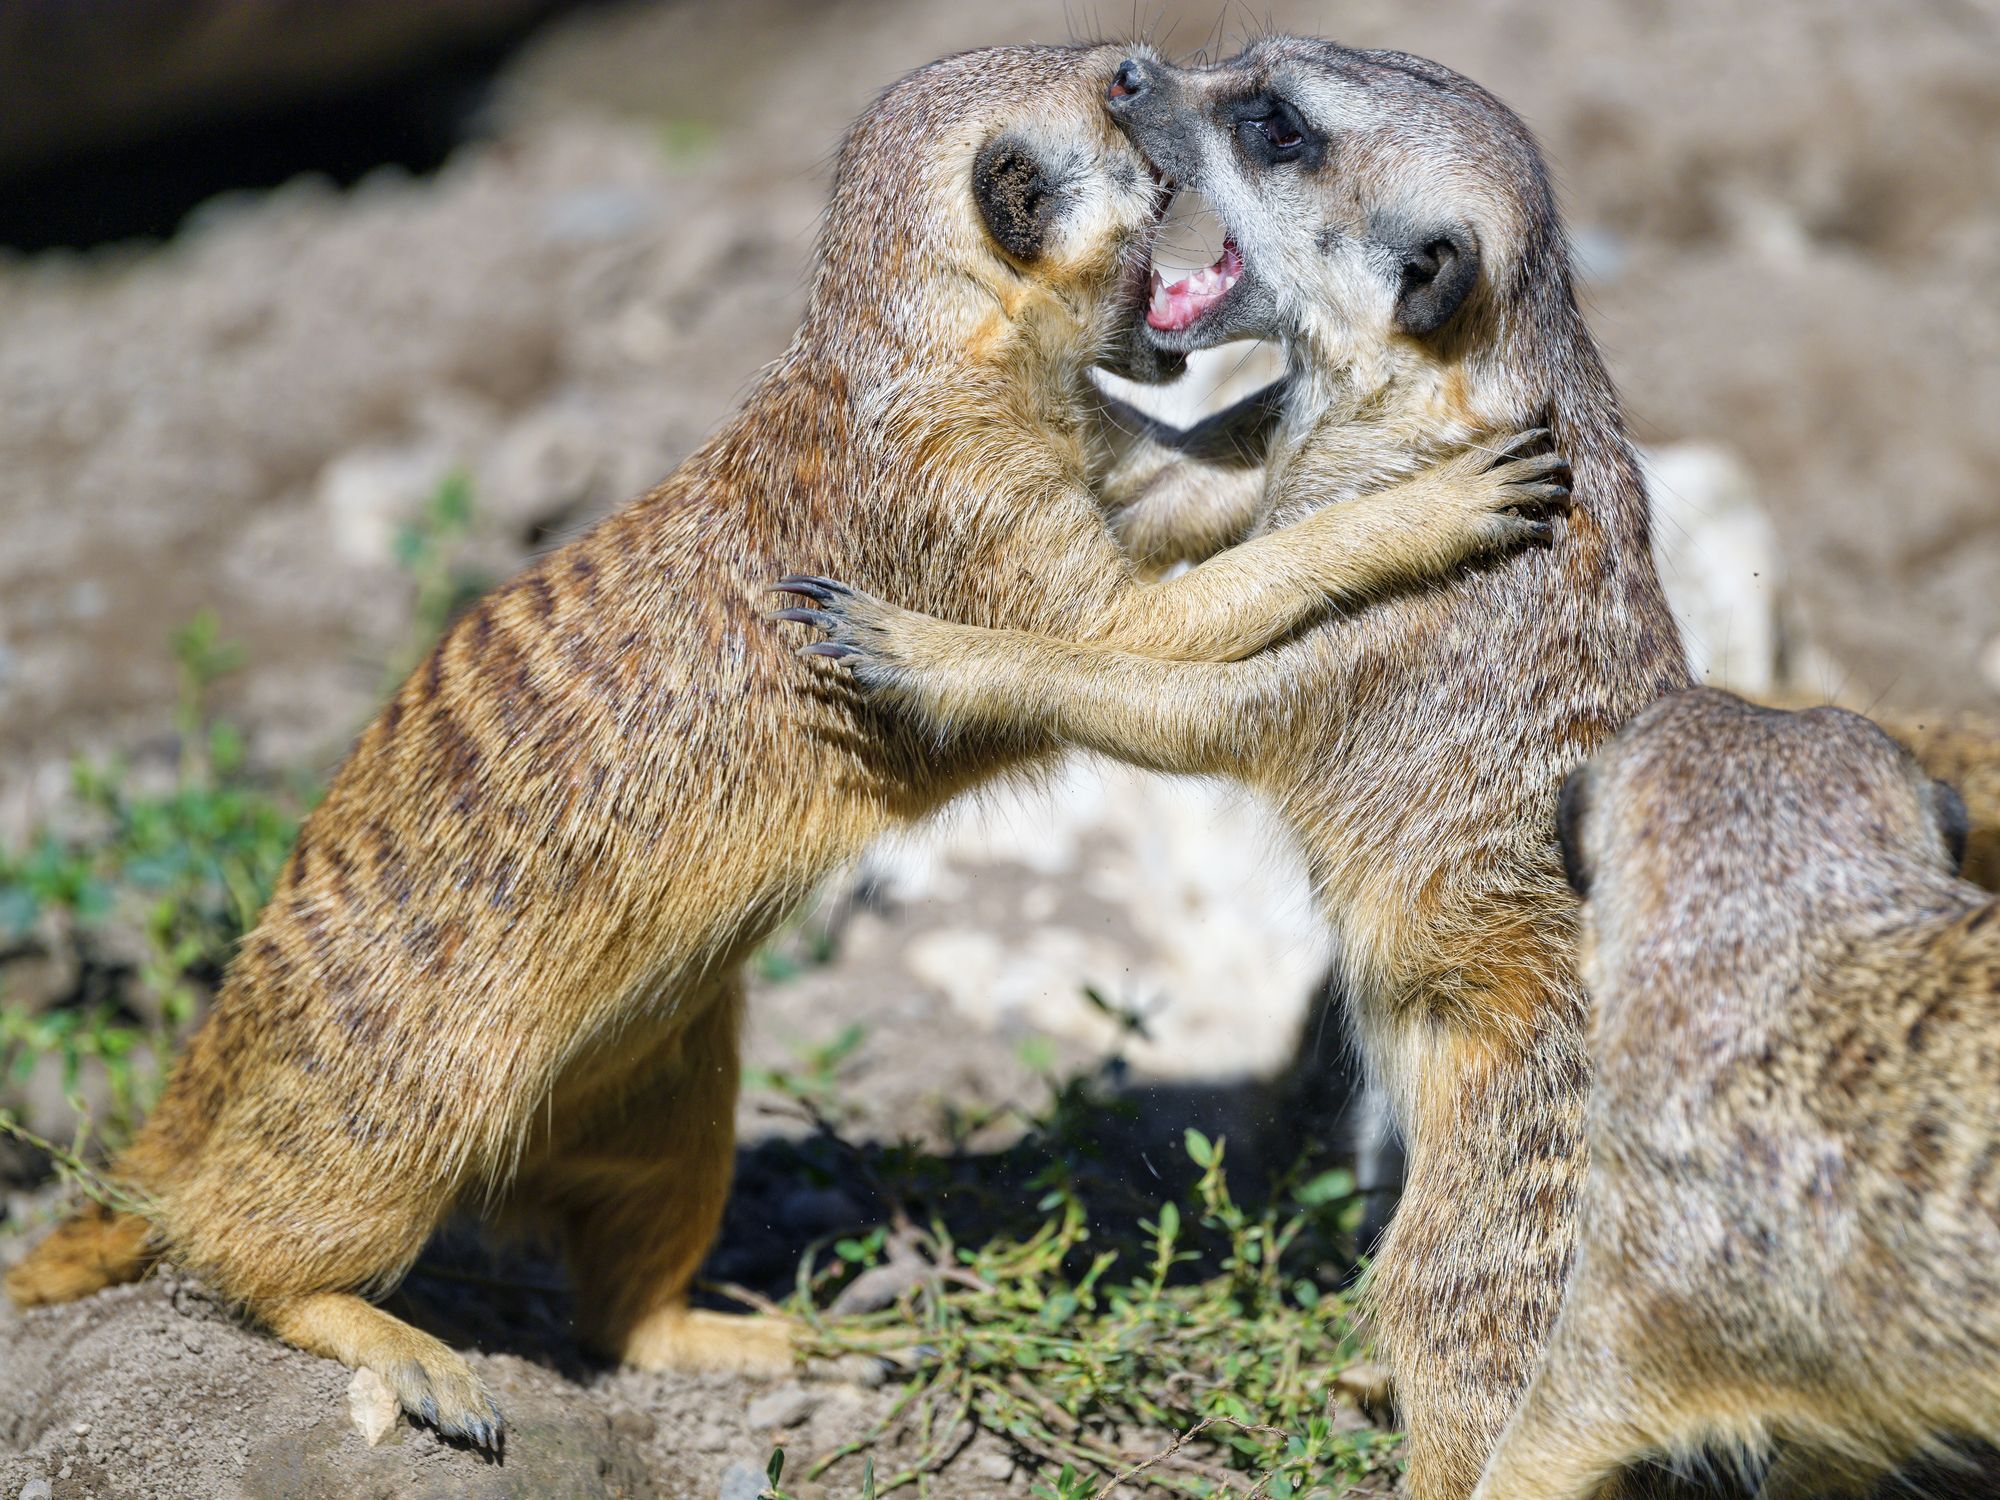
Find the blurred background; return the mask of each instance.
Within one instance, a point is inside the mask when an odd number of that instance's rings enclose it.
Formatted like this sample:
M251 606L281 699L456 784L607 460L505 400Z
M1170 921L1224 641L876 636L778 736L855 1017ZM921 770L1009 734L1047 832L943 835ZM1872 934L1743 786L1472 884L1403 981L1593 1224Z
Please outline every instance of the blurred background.
M1538 131L1561 183L1587 310L1649 459L1666 577L1710 680L1931 711L2000 710L2000 11L1993 0L1352 0L1348 3L1065 5L1049 0L662 0L580 4L543 0L11 0L0 7L0 1072L0 1100L61 1137L77 1090L113 1113L146 1093L158 1042L195 1015L313 785L459 602L667 473L735 403L794 327L832 152L846 123L886 82L937 55L983 43L1147 34L1168 53L1232 52L1252 29L1301 30L1434 56L1491 87ZM1137 1076L1176 1090L1173 1115L1252 1135L1309 1108L1300 1060L1337 1071L1339 1023L1313 1011L1323 951L1292 856L1240 793L1083 766L1048 790L984 799L933 834L883 852L760 959L753 1059L770 1068L804 1050L861 1087L859 1130L911 1133L1115 1048ZM773 1221L843 1212L779 1197ZM1210 397L1219 362L1178 395L1183 410Z

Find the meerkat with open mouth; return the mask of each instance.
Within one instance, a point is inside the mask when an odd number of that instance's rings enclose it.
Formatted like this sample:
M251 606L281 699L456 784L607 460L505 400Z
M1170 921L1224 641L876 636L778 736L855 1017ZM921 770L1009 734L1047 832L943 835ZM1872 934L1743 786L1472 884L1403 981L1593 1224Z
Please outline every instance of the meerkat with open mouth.
M1251 335L1285 340L1289 376L1269 415L1267 493L1249 528L1260 541L1333 513L1456 446L1530 425L1546 426L1573 470L1574 504L1547 548L1303 628L1252 657L1227 664L1149 661L1099 642L984 629L848 593L824 613L857 687L941 737L1057 739L1167 771L1234 774L1269 798L1290 823L1323 903L1366 1064L1385 1088L1410 1151L1405 1194L1371 1270L1369 1296L1408 1437L1408 1491L1421 1500L1463 1500L1520 1396L1558 1310L1585 1163L1586 997L1576 969L1575 908L1550 830L1562 776L1648 703L1689 683L1680 637L1653 567L1646 496L1613 389L1573 299L1564 237L1539 149L1519 119L1474 82L1427 60L1273 36L1224 64L1184 71L1137 54L1113 78L1108 106L1159 171L1205 196L1231 233L1206 272L1152 283L1146 325L1154 347L1175 354Z

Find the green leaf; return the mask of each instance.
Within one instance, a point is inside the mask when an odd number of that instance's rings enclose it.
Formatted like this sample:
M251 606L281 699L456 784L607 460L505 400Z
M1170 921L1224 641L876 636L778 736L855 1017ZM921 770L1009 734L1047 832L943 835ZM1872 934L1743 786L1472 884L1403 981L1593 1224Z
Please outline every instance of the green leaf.
M1301 1186L1295 1193L1298 1202L1309 1207L1317 1207L1349 1198L1355 1194L1356 1185L1353 1173L1345 1168L1336 1168L1320 1174Z
M1206 1169L1214 1166L1215 1154L1214 1146L1202 1132L1192 1127L1188 1127L1185 1132L1185 1143L1188 1154L1198 1166Z

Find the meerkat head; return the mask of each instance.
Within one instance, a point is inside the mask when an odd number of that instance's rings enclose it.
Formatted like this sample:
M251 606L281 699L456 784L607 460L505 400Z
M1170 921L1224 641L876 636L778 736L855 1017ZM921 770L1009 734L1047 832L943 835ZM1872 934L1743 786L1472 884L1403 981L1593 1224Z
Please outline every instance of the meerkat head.
M1098 362L1145 380L1178 374L1182 359L1135 337L1151 244L1169 195L1146 161L1110 119L1103 101L1128 48L1008 46L961 54L921 68L887 90L853 127L841 151L808 317L836 336L885 335L893 349L923 350L935 357L1010 358L1022 350Z
M1831 706L1796 713L1760 707L1716 689L1697 689L1667 697L1636 718L1597 758L1569 774L1558 801L1557 834L1566 878L1586 904L1586 978L1602 946L1644 942L1655 957L1678 949L1711 962L1755 959L1764 945L1857 911L1872 911L1925 882L1956 877L1967 847L1967 810L1953 787L1926 777L1906 748L1859 714Z
M1318 365L1373 363L1390 379L1396 367L1449 363L1496 337L1495 316L1523 286L1531 255L1562 252L1545 171L1529 132L1497 99L1450 69L1403 53L1360 51L1309 38L1266 37L1229 62L1184 71L1141 56L1128 60L1113 78L1109 110L1155 167L1174 183L1200 192L1227 228L1223 254L1213 266L1175 285L1155 276L1145 322L1155 346L1178 354L1239 337L1275 337L1307 344Z

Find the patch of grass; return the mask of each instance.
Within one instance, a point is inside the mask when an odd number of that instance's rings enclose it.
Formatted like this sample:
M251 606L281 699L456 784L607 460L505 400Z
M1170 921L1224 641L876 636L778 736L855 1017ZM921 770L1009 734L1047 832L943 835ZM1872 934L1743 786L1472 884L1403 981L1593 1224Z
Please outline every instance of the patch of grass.
M812 1353L823 1358L863 1355L887 1361L903 1381L887 1413L868 1431L801 1466L810 1482L865 1461L861 1493L930 1492L936 1475L981 1431L1004 1440L1034 1475L1032 1494L1054 1500L1131 1495L1334 1497L1395 1467L1396 1439L1339 1416L1327 1400L1332 1374L1361 1356L1349 1292L1325 1289L1327 1266L1348 1263L1361 1205L1349 1171L1294 1169L1258 1209L1240 1203L1228 1184L1225 1144L1188 1129L1184 1142L1193 1184L1130 1222L1093 1217L1066 1115L1106 1108L1084 1080L1067 1081L1025 1149L1048 1157L1030 1227L961 1241L939 1212L920 1224L902 1203L902 1190L936 1191L905 1151L875 1154L869 1173L891 1205L890 1222L808 1256L782 1311L808 1325ZM787 1500L778 1453L767 1494Z
M825 1043L809 1044L798 1049L798 1061L793 1066L772 1068L745 1067L743 1077L744 1088L769 1090L803 1107L814 1118L826 1120L849 1113L841 1099L842 1069L867 1039L868 1029L860 1023L850 1023Z
M61 1083L77 1112L77 1157L94 1130L80 1092L87 1070L101 1077L106 1112L95 1133L114 1149L129 1133L169 1055L212 991L237 940L256 916L291 845L306 798L303 790L259 781L245 771L241 736L208 710L212 686L242 664L241 649L222 640L214 614L205 610L172 636L180 689L175 717L182 747L174 780L163 789L140 789L121 762L72 769L72 805L60 832L44 828L19 853L0 851L0 961L33 958L70 978L66 991L31 1002L14 995L0 967L0 1085L21 1086L45 1056L58 1059Z
M53 1057L76 1118L68 1157L79 1163L115 1150L130 1137L173 1053L214 992L239 939L253 925L319 789L307 779L259 777L246 766L242 734L212 706L215 687L248 659L244 647L224 638L216 612L204 608L170 637L178 684L173 720L180 750L171 784L145 787L122 760L73 766L70 801L56 827L43 827L20 850L0 850L0 1104L14 1097L46 1057ZM398 682L488 580L462 563L474 516L469 478L455 470L395 537L395 558L413 593L412 629L389 666ZM66 977L59 991L22 996L18 976L32 968ZM14 1118L0 1114L0 1131L44 1149Z

